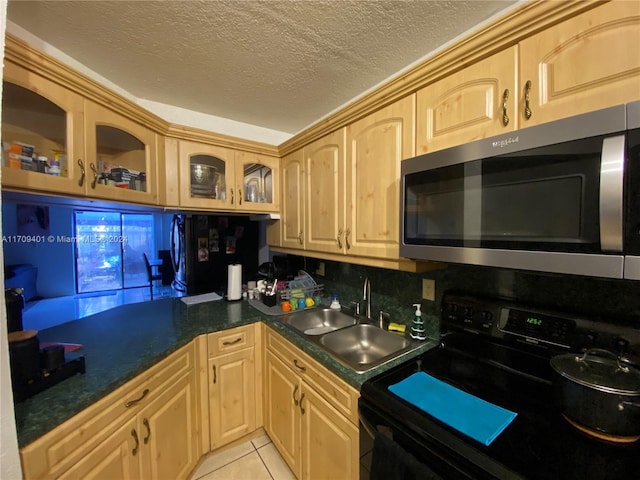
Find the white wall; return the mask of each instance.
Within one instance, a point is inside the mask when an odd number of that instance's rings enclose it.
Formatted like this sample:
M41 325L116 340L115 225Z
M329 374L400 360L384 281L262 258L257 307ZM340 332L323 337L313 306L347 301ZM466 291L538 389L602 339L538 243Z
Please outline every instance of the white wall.
M19 458L12 393L10 377L7 332L6 307L3 300L0 310L0 478L4 480L17 480L23 478ZM0 51L4 53L6 22L7 0L0 0ZM0 279L4 284L4 272L0 269ZM0 77L2 77L3 62L0 62ZM0 248L0 263L3 263L3 253ZM2 88L0 83L0 94Z

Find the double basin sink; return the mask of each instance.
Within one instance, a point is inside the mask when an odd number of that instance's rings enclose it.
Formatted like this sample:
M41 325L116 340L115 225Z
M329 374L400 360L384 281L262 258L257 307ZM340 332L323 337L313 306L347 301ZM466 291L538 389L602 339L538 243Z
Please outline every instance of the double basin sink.
M337 360L357 372L362 373L393 359L410 350L416 346L415 342L394 333L382 329L375 325L367 323L359 323L355 317L340 310L327 308L305 310L281 316L280 321L301 333L310 341L316 344Z

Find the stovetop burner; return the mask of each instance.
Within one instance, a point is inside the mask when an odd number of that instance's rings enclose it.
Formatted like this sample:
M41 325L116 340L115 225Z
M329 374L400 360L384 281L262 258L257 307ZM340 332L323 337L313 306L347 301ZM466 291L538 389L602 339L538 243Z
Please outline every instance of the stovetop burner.
M535 336L536 329L510 320L512 305L445 294L442 328L447 331L438 347L365 383L362 388L361 404L380 413L396 431L409 432L414 444L423 444L416 452L416 459L427 450L436 451L450 463L457 465L450 478L605 479L635 478L640 470L640 443L615 443L585 435L564 419L552 401L552 370L549 363L551 356L572 349L580 349L578 336L586 339L585 330L597 335L593 322L563 317L541 316L540 312L529 312L535 328L541 317L548 325L556 318L562 326L546 325L541 335ZM416 372L421 371L484 400L517 413L512 423L487 447L467 437L391 393L387 388ZM599 337L604 341L624 335L626 341L615 344L626 346L628 356L637 353L637 338L624 329L614 330L607 326L606 332ZM519 307L517 315L520 319L523 308ZM470 472L459 476L460 471Z

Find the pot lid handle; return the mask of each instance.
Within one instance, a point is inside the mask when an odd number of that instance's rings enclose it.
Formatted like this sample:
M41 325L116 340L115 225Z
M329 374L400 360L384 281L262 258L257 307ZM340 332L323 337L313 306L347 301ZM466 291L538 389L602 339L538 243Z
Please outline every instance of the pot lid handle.
M576 360L582 362L587 366L589 366L588 357L592 357L590 358L601 356L599 357L605 356L610 358L616 361L617 366L619 370L625 373L629 373L629 367L622 364L620 360L619 356L608 350L604 349L597 348L593 348L586 351L581 357L577 357Z

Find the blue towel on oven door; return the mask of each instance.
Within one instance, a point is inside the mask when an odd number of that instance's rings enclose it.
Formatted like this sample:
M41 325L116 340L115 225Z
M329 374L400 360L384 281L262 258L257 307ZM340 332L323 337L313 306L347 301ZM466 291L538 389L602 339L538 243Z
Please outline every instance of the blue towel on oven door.
M396 384L389 386L389 390L404 400L412 404L446 424L487 446L510 424L517 414L476 397L437 379L423 372L418 372Z

